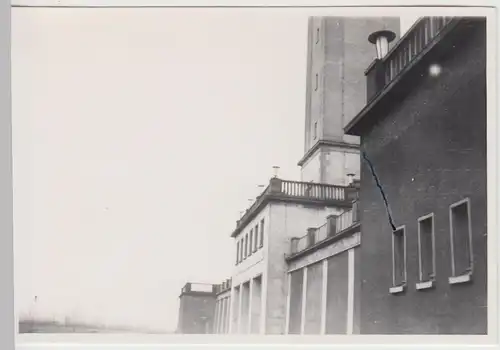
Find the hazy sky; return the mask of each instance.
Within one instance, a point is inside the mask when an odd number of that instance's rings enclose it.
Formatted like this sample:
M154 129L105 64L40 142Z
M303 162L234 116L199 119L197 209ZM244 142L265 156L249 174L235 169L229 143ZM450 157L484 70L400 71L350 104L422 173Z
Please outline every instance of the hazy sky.
M281 177L299 179L298 160L303 156L307 14L256 10L150 9L14 9L12 13L12 63L16 300L21 313L44 317L70 316L85 321L174 329L177 323L178 295L185 281L217 283L229 276L234 262L233 243L229 236L240 213L258 193L257 184L266 184L274 165L281 165Z

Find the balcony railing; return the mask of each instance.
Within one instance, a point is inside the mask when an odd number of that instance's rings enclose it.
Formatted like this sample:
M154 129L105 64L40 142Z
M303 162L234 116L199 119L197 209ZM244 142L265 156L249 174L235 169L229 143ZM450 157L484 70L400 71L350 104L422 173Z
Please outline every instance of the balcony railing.
M231 289L231 279L227 279L227 280L222 282L222 283L215 286L215 293L218 294Z
M191 292L214 293L215 293L216 289L216 285L209 284L203 283L193 283L187 282L182 289L182 293Z
M346 211L337 216L333 215L328 217L327 222L322 226L315 228L310 228L307 234L298 238L292 238L291 243L291 250L290 255L296 254L320 243L327 239L327 238L335 236L343 232L355 224L359 223L359 208L357 200L353 205L352 209Z
M241 218L237 222L237 229L232 233L233 238L238 232L238 228L245 225L246 221L253 215L266 198L271 198L285 200L294 200L327 202L335 202L339 203L344 202L349 206L349 195L348 190L352 189L353 194L358 190L349 187L315 183L284 180L277 178L272 178L269 184L263 192L259 195L251 206L245 212Z
M367 96L369 100L388 85L428 46L449 24L453 22L454 17L425 17L418 20L414 25L398 42L385 57L374 62L368 69L366 73L368 81L368 86Z
M325 184L320 184L303 182L291 181L286 181L282 180L281 183L281 188L277 188L278 192L286 196L307 198L307 199L330 200L345 200L345 188L337 186Z

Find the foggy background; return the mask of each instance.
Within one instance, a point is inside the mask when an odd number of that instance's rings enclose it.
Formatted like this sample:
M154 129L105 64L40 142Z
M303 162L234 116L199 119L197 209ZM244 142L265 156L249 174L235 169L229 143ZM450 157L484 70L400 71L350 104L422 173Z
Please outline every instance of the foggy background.
M176 328L179 291L186 281L218 283L229 277L234 263L234 246L229 236L239 215L260 192L258 184L267 184L273 165L280 165L280 177L299 180L298 160L302 157L305 99L307 14L250 10L156 9L43 9L13 8L12 13L12 70L16 303L22 317L62 320L68 317L78 321L114 326L121 325L170 331ZM404 17L401 29L406 30L416 18Z

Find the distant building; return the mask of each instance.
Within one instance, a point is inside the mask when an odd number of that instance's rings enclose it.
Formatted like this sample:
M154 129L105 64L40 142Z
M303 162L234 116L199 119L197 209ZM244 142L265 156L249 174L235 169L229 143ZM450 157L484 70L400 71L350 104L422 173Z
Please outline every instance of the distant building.
M216 285L197 283L186 283L181 292L179 297L180 301L179 315L177 333L192 334L204 334L213 333L213 326L216 297Z
M487 213L486 142L486 20L482 18L462 18L436 17L420 19L390 51L372 63L367 72L368 103L346 128L347 133L361 137L362 158L360 202L362 241L359 251L361 262L361 289L360 320L361 334L485 334L487 330Z

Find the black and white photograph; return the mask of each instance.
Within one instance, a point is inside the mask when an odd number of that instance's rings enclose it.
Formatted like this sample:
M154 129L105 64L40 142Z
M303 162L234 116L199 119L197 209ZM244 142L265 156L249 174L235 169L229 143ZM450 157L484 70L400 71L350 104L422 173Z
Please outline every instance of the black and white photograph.
M494 9L401 7L318 8L107 6L94 1L18 1L11 4L11 87L14 319L17 340L68 334L92 337L123 334L149 336L212 336L220 342L231 336L348 336L371 335L447 335L496 336L497 319L496 220L496 157L496 115L491 106L496 100L496 27Z

